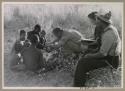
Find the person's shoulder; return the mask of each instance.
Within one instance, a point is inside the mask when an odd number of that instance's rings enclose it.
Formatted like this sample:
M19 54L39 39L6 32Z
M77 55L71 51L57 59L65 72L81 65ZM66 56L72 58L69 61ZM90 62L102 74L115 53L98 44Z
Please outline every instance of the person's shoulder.
M36 48L36 51L37 55L42 55L42 51L41 50Z
M117 28L115 26L112 25L108 26L108 27L106 31L117 31Z
M109 26L106 30L103 35L104 35L105 39L106 37L109 38L109 37L112 38L110 37L115 37L115 31L117 31L115 27L113 26Z
M37 48L35 48L36 52L41 53L41 50Z
M70 36L70 33L68 29L63 29L63 36L61 37L66 37Z

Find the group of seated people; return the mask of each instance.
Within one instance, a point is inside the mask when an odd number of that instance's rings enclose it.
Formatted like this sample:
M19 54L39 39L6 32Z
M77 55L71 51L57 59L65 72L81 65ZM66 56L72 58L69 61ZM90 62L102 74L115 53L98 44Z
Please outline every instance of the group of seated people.
M62 48L63 52L69 53L73 53L77 54L82 53L83 55L80 60L79 59L75 70L74 79L74 86L77 87L85 86L86 79L86 73L92 70L99 68L104 67L110 64L111 67L117 69L119 65L119 61L121 50L121 40L117 30L112 24L111 17L112 15L110 10L109 12L104 14L100 14L99 12L93 12L88 15L88 17L93 25L95 26L94 36L94 40L86 39L83 36L80 32L75 29L68 29L54 28L52 32L56 38L53 42L47 44L46 41L45 37L46 33L43 29L41 32L41 27L39 24L35 25L34 30L27 33L23 30L20 31L20 36L19 40L17 40L12 49L11 56L10 66L12 70L30 70L34 72L37 72L42 69L42 71L51 70L51 68L53 68L51 64L46 63L45 59L44 61L42 50L46 49L47 53L48 52L47 47L48 47L52 48L48 51L52 51L57 49Z
M45 44L46 40L45 37L46 33L43 29L41 32L41 28L39 24L35 25L35 26L33 31L29 31L27 34L25 30L20 30L20 38L17 40L16 41L13 46L10 56L11 57L10 60L11 58L10 64L10 68L13 70L29 70L35 72L36 72L41 69L45 67L46 64L44 58L43 59L43 54L41 50L43 50L45 48Z

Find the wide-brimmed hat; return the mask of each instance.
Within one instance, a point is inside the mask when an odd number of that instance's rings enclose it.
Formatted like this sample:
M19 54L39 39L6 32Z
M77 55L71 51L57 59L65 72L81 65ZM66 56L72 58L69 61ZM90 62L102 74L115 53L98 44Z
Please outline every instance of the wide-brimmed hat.
M107 23L111 24L112 22L111 18L112 14L111 16L111 11L107 12L109 13L103 14L97 13L97 17L101 20Z

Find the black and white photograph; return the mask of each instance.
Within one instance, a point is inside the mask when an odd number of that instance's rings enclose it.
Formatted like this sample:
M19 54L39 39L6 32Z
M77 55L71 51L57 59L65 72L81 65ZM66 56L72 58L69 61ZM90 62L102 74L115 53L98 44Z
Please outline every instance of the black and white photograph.
M2 74L2 80L3 88L37 88L58 88L56 87L65 88L91 87L100 88L123 88L123 54L122 50L123 38L123 3L105 2L80 2L82 3L74 2L62 2L64 3L56 2L20 2L2 2L2 25L3 47Z

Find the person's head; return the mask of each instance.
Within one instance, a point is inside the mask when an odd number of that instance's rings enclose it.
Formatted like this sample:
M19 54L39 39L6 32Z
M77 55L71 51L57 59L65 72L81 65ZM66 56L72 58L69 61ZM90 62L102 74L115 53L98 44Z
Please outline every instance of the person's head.
M97 15L97 24L100 26L104 27L109 25L112 24L111 17L111 11L109 11L109 12L105 14L101 14Z
M38 33L41 31L41 26L38 24L37 23L34 27L34 31Z
M37 45L39 41L39 39L38 35L31 35L31 40L30 38L31 45Z
M54 35L58 38L61 38L63 33L63 32L64 31L59 28L54 28L56 29L52 29L54 30L52 31Z
M91 12L88 16L88 17L90 20L92 24L96 25L97 23L97 16L95 15L99 12L94 11L96 12Z
M22 40L22 41L26 39L26 31L22 30L20 30L20 40Z
M41 33L41 37L45 37L46 33L45 30L42 30Z

